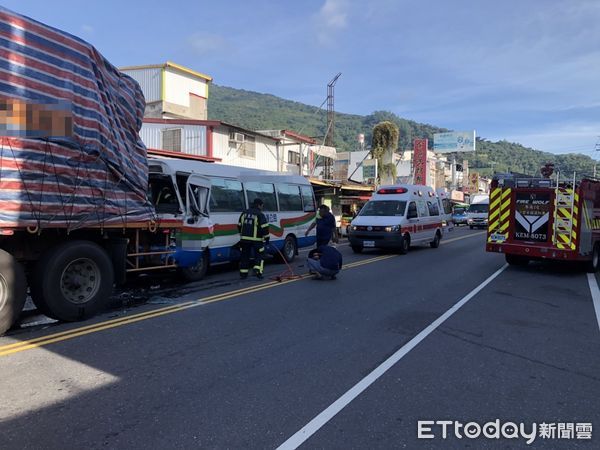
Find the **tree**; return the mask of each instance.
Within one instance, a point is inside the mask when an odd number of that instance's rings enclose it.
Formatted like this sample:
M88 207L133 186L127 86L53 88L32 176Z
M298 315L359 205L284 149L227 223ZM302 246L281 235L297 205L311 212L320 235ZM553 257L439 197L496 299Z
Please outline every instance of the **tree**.
M393 184L396 179L396 167L393 161L393 155L398 146L399 134L398 126L394 123L389 121L384 121L379 123L373 128L372 147L372 151L373 157L377 160L379 184Z

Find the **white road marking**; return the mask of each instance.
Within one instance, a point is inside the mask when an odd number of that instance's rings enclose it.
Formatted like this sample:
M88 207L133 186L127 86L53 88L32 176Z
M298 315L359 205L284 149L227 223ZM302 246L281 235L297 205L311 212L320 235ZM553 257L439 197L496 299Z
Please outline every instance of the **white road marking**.
M338 413L406 355L415 347L497 277L509 266L506 264L495 272L478 286L449 309L369 374L314 418L306 425L278 447L278 450L296 449L321 428Z
M597 320L599 328L600 330L600 289L596 279L595 274L588 273L587 276L590 289L592 297Z

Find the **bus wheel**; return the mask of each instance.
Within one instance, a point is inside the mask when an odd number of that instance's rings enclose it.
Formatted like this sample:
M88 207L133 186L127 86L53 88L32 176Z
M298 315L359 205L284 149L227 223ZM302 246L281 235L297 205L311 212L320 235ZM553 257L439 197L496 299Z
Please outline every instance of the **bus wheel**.
M405 234L402 239L400 245L399 253L405 255L403 254L407 254L410 248L410 236L407 234Z
M505 254L505 258L506 262L510 265L519 266L527 266L529 262L528 258L523 256L511 254Z
M33 301L43 313L53 318L64 321L74 321L81 320L91 317L106 306L112 292L114 280L114 270L110 259L106 251L96 244L89 241L71 241L60 245L48 251L37 263L33 274L31 286L31 293Z
M297 253L297 246L295 238L292 236L288 235L285 239L282 249L282 254L285 260L288 264L294 260Z
M23 308L26 298L26 278L22 266L15 260L13 256L3 250L0 250L0 335L9 329L17 320Z
M434 248L438 248L440 244L441 236L439 231L436 231L435 237L434 238L430 243L430 247L436 249Z
M203 279L206 275L209 263L209 253L208 248L202 252L202 255L199 259L196 265L188 267L184 267L180 269L180 273L185 280L189 282L199 281Z
M598 271L598 268L600 264L600 248L598 244L595 244L594 246L591 260L586 263L586 271L589 273L594 273Z

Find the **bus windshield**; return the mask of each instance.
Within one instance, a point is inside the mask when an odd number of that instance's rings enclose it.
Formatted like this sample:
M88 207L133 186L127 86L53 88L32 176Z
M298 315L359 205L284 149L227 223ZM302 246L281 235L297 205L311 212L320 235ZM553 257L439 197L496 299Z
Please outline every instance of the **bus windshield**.
M359 214L361 216L404 216L406 205L406 201L390 200L385 200L383 201L369 201L361 210Z

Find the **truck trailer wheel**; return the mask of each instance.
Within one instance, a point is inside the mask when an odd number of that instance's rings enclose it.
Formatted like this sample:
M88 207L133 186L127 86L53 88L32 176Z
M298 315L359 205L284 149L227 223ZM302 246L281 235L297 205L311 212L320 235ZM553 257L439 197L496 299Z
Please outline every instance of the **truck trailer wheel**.
M505 258L506 262L510 265L519 266L524 266L528 265L529 261L530 260L526 257L518 255L510 254L505 254Z
M207 247L202 253L202 255L195 266L181 268L180 271L181 276L188 282L193 282L202 280L206 275L208 269L209 261L209 251Z
M50 317L64 321L73 321L82 320L93 316L107 304L113 288L114 274L112 263L107 253L97 244L87 241L72 241L60 245L48 251L38 262L34 270L31 286L31 294L35 303L41 311Z
M593 273L597 272L600 264L600 247L597 243L594 247L591 260L586 263L586 271L589 273Z
M26 278L22 266L15 260L13 256L3 250L0 250L0 335L9 329L17 320L23 308L26 298L26 286L27 288Z

